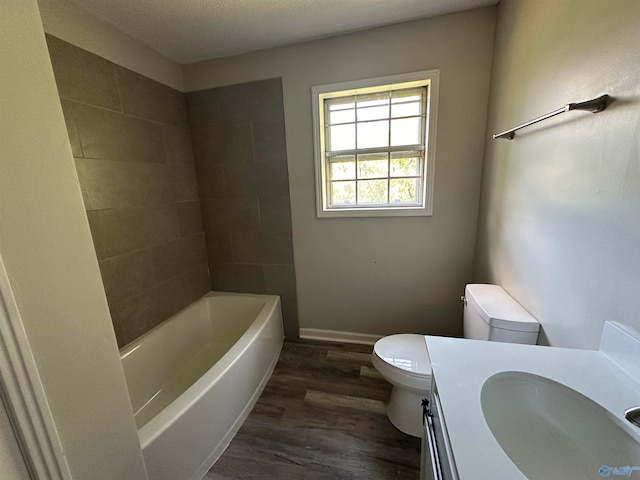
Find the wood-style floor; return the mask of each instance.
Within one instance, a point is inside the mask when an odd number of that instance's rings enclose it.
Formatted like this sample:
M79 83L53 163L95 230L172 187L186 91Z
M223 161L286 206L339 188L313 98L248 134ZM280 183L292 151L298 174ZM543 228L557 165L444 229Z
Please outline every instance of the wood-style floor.
M404 434L395 429L386 417L384 405L390 395L390 385L380 377L370 363L371 346L296 340L285 341L279 361L273 374L253 410L230 445L206 476L206 480L296 479L313 480L361 480L410 480L419 478L420 440Z

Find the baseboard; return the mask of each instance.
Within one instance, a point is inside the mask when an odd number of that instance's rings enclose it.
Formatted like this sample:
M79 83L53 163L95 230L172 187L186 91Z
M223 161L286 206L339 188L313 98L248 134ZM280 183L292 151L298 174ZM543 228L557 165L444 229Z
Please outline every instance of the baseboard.
M299 328L300 338L306 339L326 341L345 343L372 345L378 340L384 336L382 335L366 334L351 332L318 329L306 328Z

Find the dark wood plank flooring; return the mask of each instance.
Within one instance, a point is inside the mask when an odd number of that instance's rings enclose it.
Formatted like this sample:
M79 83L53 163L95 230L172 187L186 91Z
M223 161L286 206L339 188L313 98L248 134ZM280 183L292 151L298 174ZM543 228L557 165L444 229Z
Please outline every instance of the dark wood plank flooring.
M391 425L384 412L384 404L388 399L392 387L377 374L370 362L371 346L299 340L285 341L276 369L251 413L230 445L206 476L207 480L295 479L410 480L419 478L420 440L401 433Z

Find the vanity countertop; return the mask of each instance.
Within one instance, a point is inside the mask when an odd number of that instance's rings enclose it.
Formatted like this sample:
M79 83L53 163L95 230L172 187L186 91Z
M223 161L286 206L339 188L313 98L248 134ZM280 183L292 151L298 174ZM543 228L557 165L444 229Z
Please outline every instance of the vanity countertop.
M614 336L620 334L614 324L605 326L605 333L612 332L611 340L603 341L603 347L616 349L616 345L623 345L619 354L610 354L602 348L598 351L515 344L430 336L425 337L433 373L437 386L451 446L460 480L490 479L495 480L527 479L512 462L495 439L484 418L481 403L481 392L484 382L490 377L500 372L517 371L543 376L567 386L588 397L612 413L627 432L640 442L640 428L633 427L624 418L624 411L630 407L640 405L640 370L634 370L638 361L633 351L638 352L638 344L629 343L629 338L623 339L622 344ZM599 478L598 472L594 472L594 478ZM608 459L602 459L604 465Z

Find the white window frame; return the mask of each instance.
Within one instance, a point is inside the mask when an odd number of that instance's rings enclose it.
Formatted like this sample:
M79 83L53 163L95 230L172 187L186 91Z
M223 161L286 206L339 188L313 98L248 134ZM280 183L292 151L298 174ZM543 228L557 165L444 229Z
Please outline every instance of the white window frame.
M317 218L354 217L415 216L431 216L433 211L433 198L435 165L436 127L439 85L439 70L429 70L418 72L316 86L311 87L314 136L314 150L316 185ZM361 94L374 87L383 87L388 90L421 86L427 85L425 127L425 151L423 160L422 197L418 206L408 205L390 207L384 206L368 206L356 205L352 207L329 207L328 202L326 160L325 162L324 99Z

